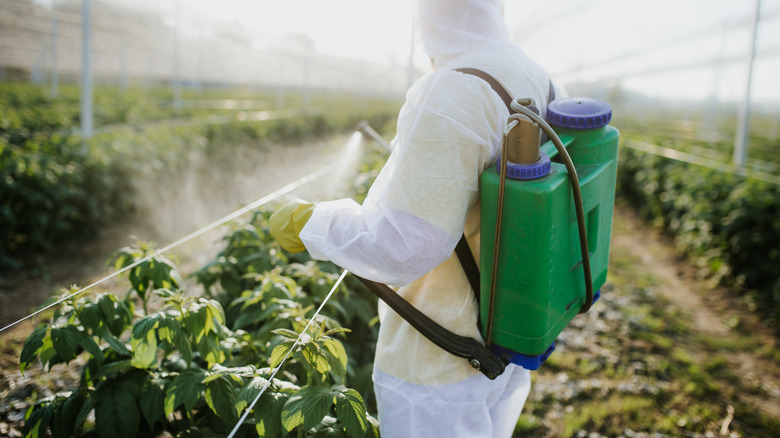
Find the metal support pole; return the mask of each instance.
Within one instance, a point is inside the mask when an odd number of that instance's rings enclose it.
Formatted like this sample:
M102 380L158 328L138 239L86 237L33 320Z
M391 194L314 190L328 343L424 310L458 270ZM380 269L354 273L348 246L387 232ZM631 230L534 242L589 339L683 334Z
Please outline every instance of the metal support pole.
M304 110L308 110L310 106L311 84L311 70L312 46L307 44L305 48L306 52L304 55L304 89L302 101L302 105Z
M51 35L51 44L52 48L51 55L51 89L50 93L52 97L56 97L58 94L58 86L59 82L58 77L58 20L56 15L57 13L54 2L52 0L51 21L51 25L50 29Z
M180 33L181 23L181 4L180 0L175 0L175 17L176 23L174 27L174 36L173 59L174 63L173 70L173 107L175 115L179 113L182 105L181 99L182 87L182 82L180 64Z
M82 0L82 58L81 81L81 129L83 138L90 138L93 134L94 129L93 114L93 96L91 68L91 13L90 0Z
M741 167L745 164L747 153L747 147L749 130L751 99L751 94L753 70L756 52L756 46L757 32L760 15L760 8L761 0L756 0L755 9L752 25L752 32L750 56L748 62L748 68L745 95L740 111L734 149L733 160L734 165Z
M719 53L714 65L714 73L713 84L710 95L708 99L705 123L702 125L705 132L701 133L705 138L709 138L710 144L713 144L721 138L718 128L718 124L720 101L719 97L725 64L724 60L726 56L726 46L728 39L728 26L725 22L720 37L720 44Z
M129 82L128 77L127 52L127 46L126 41L127 35L123 33L121 37L119 50L120 78L120 89L123 93L127 91Z
M284 108L285 103L284 88L285 84L284 83L284 66L285 68L284 59L284 54L280 52L275 55L275 57L277 60L277 74L278 80L276 94L276 104L275 108L280 109Z

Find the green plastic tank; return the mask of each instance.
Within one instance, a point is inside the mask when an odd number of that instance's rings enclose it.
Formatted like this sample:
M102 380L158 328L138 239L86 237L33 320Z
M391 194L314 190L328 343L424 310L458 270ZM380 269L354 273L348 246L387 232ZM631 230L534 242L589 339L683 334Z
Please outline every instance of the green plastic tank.
M578 230L571 188L566 169L551 141L542 144L537 164L509 166L505 187L492 325L491 350L528 369L537 369L555 348L555 340L586 303L586 295ZM593 287L597 292L606 280L610 245L617 165L618 131L609 124L612 112L608 104L600 100L585 98L568 98L554 101L549 106L546 119L561 139L574 164L581 188ZM483 172L481 179L481 231L480 258L481 284L480 315L482 335L486 338L491 284L492 258L496 226L497 202L500 179L498 165Z

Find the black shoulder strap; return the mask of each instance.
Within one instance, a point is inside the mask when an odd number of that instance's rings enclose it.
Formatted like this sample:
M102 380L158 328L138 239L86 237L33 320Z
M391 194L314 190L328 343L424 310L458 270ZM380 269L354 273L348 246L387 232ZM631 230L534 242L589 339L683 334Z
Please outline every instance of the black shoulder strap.
M463 234L457 245L455 251L468 278L470 285L473 290L478 301L480 298L480 274L478 266L475 260L464 235ZM514 111L511 107L512 97L500 83L494 78L484 71L472 68L460 68L454 70L459 72L472 75L480 78L487 82L491 87L500 97L507 107L511 115ZM554 85L550 79L549 85L548 104L555 99L555 94Z
M464 234L461 237L455 249L455 251L466 274L471 287L475 294L477 301L480 301L480 273L479 268L474 257Z
M490 75L484 71L472 68L460 68L454 70L459 72L479 77L488 83L491 87L502 99L511 114L514 112L511 107L512 97L498 81Z
M454 334L426 316L393 290L384 284L357 277L362 283L400 315L411 325L428 339L446 351L456 356L466 358L470 364L489 378L494 379L504 371L507 362L493 353L482 343L474 339L464 337ZM463 234L455 250L478 300L480 291L480 278L478 266ZM512 100L510 96L496 80L486 73L475 69L458 69L463 73L475 75L487 81L500 96L512 113L510 105Z

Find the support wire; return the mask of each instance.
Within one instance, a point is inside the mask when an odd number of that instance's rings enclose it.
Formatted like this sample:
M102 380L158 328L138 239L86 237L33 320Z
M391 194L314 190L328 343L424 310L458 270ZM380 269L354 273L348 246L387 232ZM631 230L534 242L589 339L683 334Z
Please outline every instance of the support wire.
M298 337L293 345L288 351L280 363L277 365L261 390L251 403L247 407L240 419L231 431L227 438L233 438L236 433L247 417L259 399L270 385L273 379L282 366L298 345L302 337L308 330L311 325L332 295L338 287L349 271L344 269L336 282Z
M336 161L261 198L207 225L137 261L105 277L38 310L27 316L0 329L2 332L16 325L72 298L125 272L157 256L165 253L224 224L288 193L321 177L338 165L340 161Z

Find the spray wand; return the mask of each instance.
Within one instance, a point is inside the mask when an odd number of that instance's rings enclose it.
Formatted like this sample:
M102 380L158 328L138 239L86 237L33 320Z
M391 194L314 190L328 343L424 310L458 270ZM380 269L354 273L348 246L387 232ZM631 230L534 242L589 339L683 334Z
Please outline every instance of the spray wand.
M370 137L388 151L392 153L392 146L377 132L365 121L361 121L357 126L357 130Z

